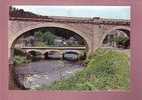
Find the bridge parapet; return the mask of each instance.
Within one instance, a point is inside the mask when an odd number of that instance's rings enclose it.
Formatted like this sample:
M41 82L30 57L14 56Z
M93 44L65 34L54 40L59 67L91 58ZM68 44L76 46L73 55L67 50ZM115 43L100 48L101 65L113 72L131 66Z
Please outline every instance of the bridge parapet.
M91 18L83 18L69 17L62 17L64 18L60 17L59 18L57 17L53 17L41 18L43 17L39 18L29 18L15 17L10 17L10 20L24 21L28 21L43 22L61 22L76 23L84 23L89 24L87 23L92 24L100 24L115 25L130 25L130 20L124 20L120 19L122 20L118 19L110 19L96 18L97 17Z
M48 50L52 49L57 50L85 50L87 48L85 47L21 47L21 49L40 49L38 50L43 49L41 50L45 49L49 49Z

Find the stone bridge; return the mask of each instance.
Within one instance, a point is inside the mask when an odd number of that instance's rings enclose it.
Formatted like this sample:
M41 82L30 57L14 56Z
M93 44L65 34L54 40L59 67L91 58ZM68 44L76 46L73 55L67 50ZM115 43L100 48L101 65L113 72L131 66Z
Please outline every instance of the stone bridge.
M83 55L85 53L86 47L21 47L20 50L21 48L24 52L28 53L32 51L38 52L42 54L43 55L46 53L54 51L55 52L57 52L63 55L64 53L69 52L74 52L80 54L78 55Z
M104 39L107 34L114 30L121 30L125 32L128 31L130 34L130 21L128 20L109 19L105 19L97 17L91 18L85 18L67 17L58 17L50 16L52 17L42 18L28 18L14 17L10 17L9 21L8 22L8 49L8 54L9 58L12 57L13 51L12 51L17 39L26 32L27 32L33 29L45 27L54 27L66 29L74 32L82 37L86 41L87 45L88 54L96 52L94 51L101 46Z

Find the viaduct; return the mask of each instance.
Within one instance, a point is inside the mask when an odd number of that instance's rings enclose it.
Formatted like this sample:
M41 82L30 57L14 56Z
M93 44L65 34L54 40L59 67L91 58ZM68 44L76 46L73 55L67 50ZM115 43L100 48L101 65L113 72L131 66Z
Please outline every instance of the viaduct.
M14 45L15 45L16 41L20 36L29 31L37 28L48 27L52 27L66 29L74 32L79 35L85 40L87 44L88 54L93 53L94 53L96 49L100 47L107 34L108 34L112 31L116 30L120 30L123 31L130 36L130 21L128 20L110 19L98 18L100 17L88 18L70 17L62 17L48 16L50 17L42 18L33 18L35 17L30 18L14 17L10 17L8 23L8 55L9 59L12 57Z

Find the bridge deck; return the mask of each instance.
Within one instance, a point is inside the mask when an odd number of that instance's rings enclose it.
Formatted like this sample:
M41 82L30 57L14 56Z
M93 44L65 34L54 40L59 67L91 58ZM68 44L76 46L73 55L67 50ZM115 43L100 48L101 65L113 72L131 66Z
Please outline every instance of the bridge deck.
M87 48L85 47L21 47L21 49L49 49L62 50L85 50Z

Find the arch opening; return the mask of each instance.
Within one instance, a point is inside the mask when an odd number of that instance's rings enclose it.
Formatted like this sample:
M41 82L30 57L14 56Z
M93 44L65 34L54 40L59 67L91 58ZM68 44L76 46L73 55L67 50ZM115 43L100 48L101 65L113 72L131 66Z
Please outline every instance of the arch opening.
M42 53L38 51L36 51L32 50L27 53L33 56L41 55Z
M47 59L57 60L62 59L62 53L59 51L49 51L45 53L44 54L44 58Z
M104 38L102 43L102 47L112 48L121 49L130 49L130 30L126 28L127 29L123 28L115 28L113 29L106 34Z
M68 51L64 53L63 54L63 59L72 61L76 61L79 60L80 57L78 56L80 56L77 52L73 51Z
M13 42L11 46L11 50L12 49L16 47L17 47L21 48L19 47L29 46L27 47L33 46L31 47L36 46L48 46L45 44L49 44L50 46L64 47L65 46L69 47L71 46L75 47L80 46L84 46L86 47L86 51L88 51L89 47L89 46L86 39L77 33L73 31L67 29L56 27L38 27L40 28L36 28L25 32L19 35ZM41 36L44 38L41 40L47 43L40 43L42 42L35 43L35 39L36 41L42 39L40 38L35 38L36 35L39 36L41 35L41 32L46 33L50 34L47 36L45 34ZM54 33L54 35L52 35L49 33ZM50 39L49 37L47 41L47 39L48 36L51 37ZM55 45L50 45L53 44L53 41ZM51 38L55 39L53 40L55 41L52 40ZM43 31L40 31L41 30Z
M28 51L26 55L27 60L35 61L39 61L39 60L43 59L42 54L41 52L33 50L29 51Z
M12 41L12 45L11 43L10 48L13 48L18 40L22 37L27 37L23 35L27 34L28 37L29 34L33 35L34 33L33 32L42 28L45 28L45 30L42 31L46 31L46 28L51 32L55 32L55 35L56 33L59 37L59 39L61 35L64 37L69 38L71 36L75 37L79 39L82 39L83 40L83 44L85 44L87 48L89 48L89 44L87 39L85 39L87 38L81 35L83 33L78 33L81 31L77 31L73 29L69 29L65 27L66 28L58 27L51 27L53 26L45 27L46 26L40 27L41 26L33 28L32 28L25 31L19 32L18 34L20 35L17 35ZM31 41L35 39L32 37L30 37L28 38L32 40L30 41L29 41L31 44L28 45L30 46L32 43L34 41ZM75 39L71 37L71 40ZM27 43L26 41L25 45ZM58 34L57 32L58 30ZM70 42L69 40L68 42ZM81 40L80 42L82 42ZM70 34L71 33L73 34ZM21 41L22 43L22 40ZM19 42L20 44L20 41Z
M89 45L86 39L87 38L85 38L78 33L75 32L71 30L60 27L37 27L39 28L32 29L20 34L20 35L16 37L16 38L13 42L11 46L11 54L12 58L14 55L13 55L15 51L14 52L14 48L31 47L84 47L87 49L83 50L87 53L89 50ZM31 55L35 57L36 56L41 56L41 55L42 54L38 55L37 54L33 52L34 53L28 53L28 57L29 59ZM49 52L47 53L45 53L42 55L42 58L46 59L49 58ZM59 57L59 54L58 55ZM61 58L61 55L60 56Z

